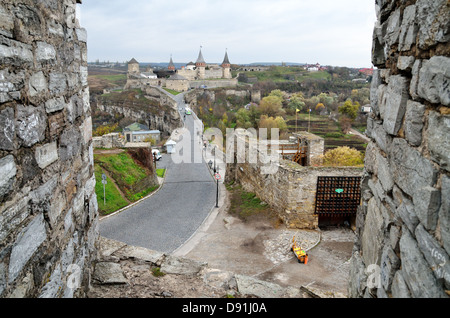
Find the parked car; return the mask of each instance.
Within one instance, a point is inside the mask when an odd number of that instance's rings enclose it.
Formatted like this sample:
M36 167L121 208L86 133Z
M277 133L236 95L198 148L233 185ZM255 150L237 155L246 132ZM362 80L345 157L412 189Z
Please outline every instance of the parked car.
M156 160L159 161L162 157L162 156L159 150L157 149L152 149L152 153Z

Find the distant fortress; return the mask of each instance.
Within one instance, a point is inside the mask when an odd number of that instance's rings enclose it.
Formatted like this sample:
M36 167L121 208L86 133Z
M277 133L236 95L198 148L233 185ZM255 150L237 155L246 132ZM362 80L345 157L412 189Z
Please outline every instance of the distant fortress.
M166 75L158 77L150 67L144 72L140 71L139 63L133 58L128 63L127 82L124 89L135 88L143 88L146 86L158 86L182 92L194 88L235 87L237 84L237 78L233 79L231 73L231 65L226 51L222 65L212 64L207 64L204 59L200 48L199 54L196 63L191 62L184 66L180 70L176 70L171 56Z

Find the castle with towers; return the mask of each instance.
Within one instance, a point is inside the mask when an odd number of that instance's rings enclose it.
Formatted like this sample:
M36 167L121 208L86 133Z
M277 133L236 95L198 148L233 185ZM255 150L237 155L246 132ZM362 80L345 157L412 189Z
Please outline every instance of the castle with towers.
M164 87L181 92L189 90L191 88L222 87L237 86L237 79L232 79L231 68L231 64L229 61L227 50L225 53L224 59L221 65L215 64L206 64L200 47L199 55L195 63L191 62L184 66L180 69L176 70L171 56L167 70L160 72L156 75L150 67L145 72L141 72L138 62L134 58L128 62L127 83L124 89L133 88L142 88L146 85Z

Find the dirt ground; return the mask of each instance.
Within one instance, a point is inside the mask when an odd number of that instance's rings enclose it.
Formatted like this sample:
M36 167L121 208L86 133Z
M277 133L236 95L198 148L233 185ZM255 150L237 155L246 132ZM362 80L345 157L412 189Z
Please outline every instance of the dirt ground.
M355 234L351 229L342 227L325 228L316 230L292 230L282 226L275 226L271 219L263 218L255 218L244 222L237 218L229 215L226 208L222 208L214 218L212 222L204 232L199 231L197 239L190 251L178 254L193 259L207 262L210 267L245 275L284 286L305 287L324 297L346 297L348 283L349 265L353 247ZM293 235L308 253L309 259L306 265L298 262L291 250Z

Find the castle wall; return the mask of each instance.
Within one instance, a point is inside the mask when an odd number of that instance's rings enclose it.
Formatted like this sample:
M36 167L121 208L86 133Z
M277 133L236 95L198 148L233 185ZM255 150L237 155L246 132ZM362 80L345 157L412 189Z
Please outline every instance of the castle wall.
M98 225L97 202L94 190L95 180L93 167L92 124L87 76L87 31L79 26L76 16L76 4L82 1L68 0L61 1L3 0L0 4L0 241L0 297L69 297L85 295L89 284L92 264L97 254Z
M201 88L205 86L208 88L232 87L236 87L238 83L238 79L232 79L226 80L228 79L223 79L221 80L200 80L190 81L190 87L193 88Z
M374 72L371 89L371 105L373 110L368 120L367 134L371 139L366 151L364 176L362 184L363 202L357 216L357 238L351 263L349 297L447 297L450 286L450 140L450 63L449 32L450 8L447 0L422 0L402 2L398 1L377 0L377 20L373 35L372 61L377 68Z
M257 162L254 162L249 159L249 141L245 142L245 153L237 153L237 139L235 139L235 156L233 162L228 162L226 167L225 180L226 184L232 181L238 182L246 191L254 193L263 201L269 204L286 226L290 228L307 229L316 229L319 223L318 215L314 215L317 179L320 176L362 176L362 168L348 167L307 167L301 166L291 161L281 160L275 161L271 163L264 153L260 156L260 148L257 149ZM233 137L228 136L227 142ZM237 135L237 138L242 138Z

